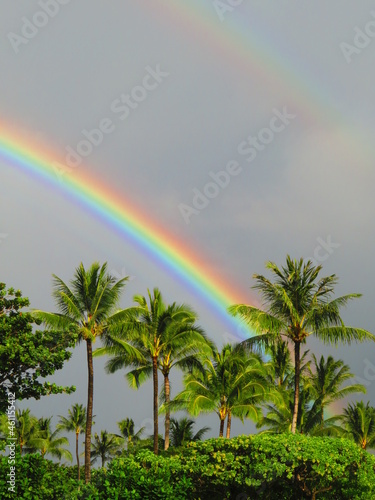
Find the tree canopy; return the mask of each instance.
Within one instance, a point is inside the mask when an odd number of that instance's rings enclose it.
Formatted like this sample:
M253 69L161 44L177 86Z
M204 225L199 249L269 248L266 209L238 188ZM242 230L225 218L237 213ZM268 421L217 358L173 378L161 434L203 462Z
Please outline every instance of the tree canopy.
M64 334L53 331L34 331L35 321L32 315L24 309L29 306L29 299L22 296L21 291L6 287L6 283L0 283L0 412L5 412L8 405L8 393L14 394L16 399L20 400L32 398L38 399L42 396L61 392L72 393L76 387L63 387L39 379L53 375L55 371L62 368L64 364L71 356L70 348L74 347L76 340L74 333Z

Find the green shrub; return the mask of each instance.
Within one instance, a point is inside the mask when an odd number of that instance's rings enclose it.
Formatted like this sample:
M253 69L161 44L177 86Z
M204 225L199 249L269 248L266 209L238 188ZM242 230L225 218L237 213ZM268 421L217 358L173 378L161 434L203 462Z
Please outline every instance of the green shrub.
M78 487L77 482L72 476L71 467L65 467L46 459L42 458L40 454L27 454L21 457L18 453L15 460L15 493L9 490L9 485L7 482L10 465L8 462L8 457L0 457L0 499L36 499L40 500L49 499L57 499L61 500L73 498L71 493Z
M343 439L286 434L288 435L263 435L245 436L229 439L211 439L204 442L189 443L187 447L180 449L180 455L162 454L156 457L150 450L141 450L134 455L116 458L105 468L92 471L92 480L90 485L81 484L78 490L76 467L61 466L37 455L16 456L16 493L8 492L7 475L9 471L8 457L0 457L0 499L65 500L129 500L215 500L276 499L280 500L303 499L368 500L375 499L375 457L360 448L353 442Z
M189 454L185 453L180 461L198 489L194 492L202 498L255 498L302 499L306 498L333 499L375 499L375 457L362 450L352 442L344 439L286 434L287 435L265 435L243 436L231 439L213 439L188 445Z
M163 500L168 499L181 500L193 498L193 487L192 480L186 477L179 458L177 457L171 457L155 456L150 450L143 450L134 455L129 455L128 457L116 459L110 463L107 471L104 475L104 480L101 485L98 481L95 485L100 493L100 498L106 499L157 500Z

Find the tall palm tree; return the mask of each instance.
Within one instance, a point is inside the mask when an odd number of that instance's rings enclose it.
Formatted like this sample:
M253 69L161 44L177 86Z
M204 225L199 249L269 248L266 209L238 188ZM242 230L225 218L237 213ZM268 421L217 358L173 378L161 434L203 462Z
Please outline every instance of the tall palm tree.
M184 390L175 397L171 404L173 409L186 409L191 415L196 416L203 412L216 412L220 420L219 437L223 437L224 433L225 420L227 419L227 428L226 437L230 437L232 415L240 418L249 417L257 422L261 417L260 405L268 393L268 384L264 365L259 357L251 353L246 353L243 349L234 347L230 344L226 344L221 351L215 351L212 357L205 356L203 363L205 371L194 369L184 377Z
M200 358L204 352L208 353L212 353L213 346L199 326L195 325L196 315L185 305L180 305L172 304L169 309L173 318L170 322L167 328L163 329L161 333L160 344L160 352L157 366L163 377L163 387L162 398L164 403L165 421L164 450L169 449L170 435L170 371L175 367L184 370L190 370L194 367L198 369L203 369ZM150 377L152 372L152 364L150 358L146 364L141 364L135 369L131 371L127 374L127 378L131 386L135 388L139 388L140 384Z
M75 432L76 438L76 456L78 471L78 481L80 481L80 467L78 446L79 442L79 434L85 433L86 419L86 408L81 404L76 403L72 408L68 410L68 417L64 417L59 414L60 420L58 426L61 429L70 432Z
M109 335L106 340L106 346L95 351L94 356L107 355L111 356L105 367L110 374L121 368L125 368L132 364L135 368L126 376L132 387L137 388L152 375L153 383L154 454L158 453L159 444L158 417L158 370L162 371L164 378L164 386L165 400L169 402L170 392L169 373L173 366L183 367L199 363L195 355L200 350L209 349L207 341L201 329L193 324L197 316L187 305L174 303L170 305L166 305L159 290L154 287L153 294L148 290L148 305L146 297L136 294L133 299L137 305L132 310L133 318L123 325L118 333ZM165 426L167 443L163 446L167 449L169 444L169 406ZM129 343L138 353L138 359L134 358L128 350Z
M163 391L165 407L165 440L164 449L167 450L169 446L170 416L170 371L175 367L185 371L194 369L199 370L203 370L203 366L200 359L205 352L207 355L212 354L214 347L213 343L208 339L202 329L194 324L196 317L193 313L190 319L187 315L186 320L178 320L174 328L166 329L158 366L164 378Z
M57 428L53 433L51 427L51 421L52 417L46 418L41 417L38 421L39 434L39 438L37 447L40 451L43 458L47 454L48 454L59 459L64 458L69 459L67 460L72 461L72 456L69 450L62 447L70 444L66 437L60 437L59 435L63 429Z
M106 430L102 430L100 436L96 432L94 435L94 440L91 446L91 458L93 464L99 457L101 460L101 466L104 467L105 462L113 458L120 449L121 445L121 436L116 435L108 433Z
M326 361L322 355L319 362L313 353L314 370L309 366L309 373L310 391L311 397L314 401L312 411L317 410L320 416L320 424L324 423L324 409L334 402L354 393L359 392L365 393L366 389L362 384L352 384L342 387L345 382L355 377L350 371L350 367L341 360L334 360L332 356L328 356Z
M60 278L54 275L53 294L60 313L54 313L39 311L33 311L34 317L44 322L46 326L56 331L69 332L74 332L78 334L78 342L84 340L86 344L88 373L88 389L85 440L85 483L89 482L91 478L91 464L90 457L93 410L93 384L94 376L92 352L92 345L96 339L107 335L110 329L123 321L127 316L127 310L117 310L119 300L128 277L118 280L107 272L107 262L101 266L97 261L86 270L82 262L75 271L74 276L70 283L70 287Z
M310 335L315 335L324 342L334 344L341 342L349 343L353 341L375 340L375 336L366 330L352 327L345 326L340 314L340 308L346 306L350 300L360 297L360 294L351 294L332 299L334 288L338 281L335 275L319 278L319 274L322 267L313 265L312 261L292 260L288 254L286 261L286 266L279 269L275 263L269 261L266 266L273 274L276 282L271 282L268 278L257 274L253 276L256 281L255 289L259 290L265 304L265 309L243 304L237 304L229 307L229 311L232 315L241 317L258 335L248 340L248 344L259 342L268 345L283 336L293 343L295 372L294 381L294 405L291 432L296 433L298 413L300 380L300 352L301 346Z
M140 440L141 436L144 431L145 427L140 428L135 434L134 431L134 423L133 419L127 418L118 422L117 423L118 427L122 436L126 441L128 450L132 445Z
M341 417L342 422L346 428L347 434L363 449L368 449L366 448L375 449L375 408L370 406L368 401L365 407L363 400L354 404L349 404Z
M199 441L203 438L204 434L211 429L208 427L204 427L200 429L194 434L193 432L193 428L195 421L191 419L185 417L178 420L178 419L171 418L171 446L176 447L182 446L186 443L192 441Z

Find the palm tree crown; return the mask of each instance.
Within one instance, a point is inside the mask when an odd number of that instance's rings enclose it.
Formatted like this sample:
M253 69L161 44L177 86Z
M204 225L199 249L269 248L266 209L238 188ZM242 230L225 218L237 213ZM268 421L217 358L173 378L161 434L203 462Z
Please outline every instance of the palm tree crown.
M375 448L375 408L370 406L368 402L365 406L363 400L354 404L349 404L341 417L341 420L345 425L348 435L363 449L371 448L370 449Z
M207 432L211 429L208 427L204 427L200 429L194 434L193 429L195 422L194 420L184 417L179 420L172 418L171 421L171 446L176 447L182 446L186 443L192 441L200 441L206 432Z
M101 466L104 467L105 462L110 459L114 457L119 450L121 446L121 436L116 436L118 435L108 433L106 430L102 430L100 436L96 432L94 435L94 440L91 446L91 458L93 464L99 457L101 460Z
M135 434L134 429L134 423L133 419L127 418L117 422L118 427L123 438L126 440L128 449L135 443L139 441L144 431L145 427L140 428Z
M323 424L324 418L324 409L334 402L356 392L366 392L366 388L360 384L352 384L342 387L343 384L355 376L350 371L350 367L341 360L334 360L332 356L328 356L326 361L322 355L319 362L313 353L314 371L309 366L309 374L310 390L311 396L314 401L313 411L315 409L320 413L320 423Z
M312 261L293 260L287 255L286 266L280 269L274 262L267 262L266 267L274 274L275 282L271 281L262 275L254 274L256 282L254 288L260 292L265 304L265 309L260 309L253 306L242 304L233 305L229 308L229 312L242 318L258 335L247 341L249 344L259 342L268 345L283 336L294 343L295 376L294 391L294 404L293 419L291 431L295 433L297 424L300 378L300 348L308 336L315 335L324 342L334 344L341 342L349 343L353 341L375 340L375 336L363 329L345 326L340 314L340 309L348 304L350 300L360 297L360 294L349 294L336 299L332 298L335 286L338 281L335 275L319 278L321 266L314 266Z
M30 409L23 410L16 410L16 423L15 428L18 445L20 446L21 453L35 452L39 443L38 439L40 438L39 431L38 419L30 413Z
M220 420L219 436L223 437L225 421L227 418L227 437L230 438L231 421L232 415L240 418L249 417L257 421L261 417L260 404L265 399L268 389L268 382L266 378L266 368L259 356L251 353L246 353L242 347L226 344L221 351L215 350L212 357L206 355L203 360L204 370L194 369L184 377L184 389L171 403L172 408L179 409L186 409L191 415L196 416L203 412L216 412Z
M38 447L43 457L48 454L59 459L64 458L68 459L70 461L72 460L72 456L69 450L62 447L69 445L69 440L65 437L60 437L59 434L61 433L62 429L58 427L52 433L51 425L51 421L52 417L47 418L41 418L38 420L39 434L40 438L39 439Z

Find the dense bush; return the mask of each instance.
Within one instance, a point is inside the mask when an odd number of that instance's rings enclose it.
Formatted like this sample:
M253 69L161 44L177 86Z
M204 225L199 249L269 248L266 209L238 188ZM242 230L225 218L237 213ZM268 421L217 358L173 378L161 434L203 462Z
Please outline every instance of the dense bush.
M73 472L71 467L65 467L42 458L40 454L29 454L21 456L17 453L15 467L15 492L9 491L8 476L10 469L10 465L8 462L8 457L1 457L0 468L0 498L3 499L57 499L66 499L70 498L70 492L76 488L76 482L73 478Z
M300 435L285 434L287 435L264 435L246 436L230 439L212 439L204 442L190 443L188 447L191 456L184 454L181 463L197 487L196 492L201 499L216 498L235 498L293 499L315 498L324 499L375 499L375 458L350 441L344 439L311 437Z
M149 450L141 450L137 454L118 458L112 461L106 469L93 470L91 485L81 485L79 491L76 479L76 467L64 467L44 459L39 455L27 455L16 459L16 493L9 492L6 475L9 471L8 457L0 457L0 498L39 499L80 499L103 500L116 499L149 500L232 499L236 500L255 499L335 499L368 500L375 499L375 458L348 440L333 438L322 438L288 434L284 435L266 435L244 436L231 439L211 439L204 442L191 443L177 455L155 456Z

